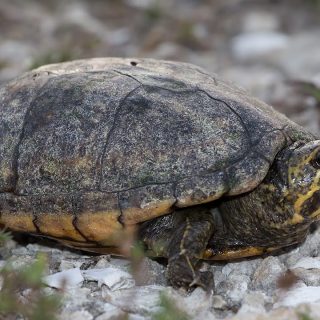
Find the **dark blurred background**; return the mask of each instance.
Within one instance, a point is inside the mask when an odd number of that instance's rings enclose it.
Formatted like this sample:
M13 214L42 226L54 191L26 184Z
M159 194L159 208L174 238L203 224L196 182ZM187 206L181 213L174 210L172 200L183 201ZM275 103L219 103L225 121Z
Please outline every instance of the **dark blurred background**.
M29 69L45 64L75 59L103 56L142 57L150 57L191 62L238 84L285 113L314 132L319 133L320 92L316 90L320 84L320 0L314 0L183 0L9 0L0 0L0 85Z

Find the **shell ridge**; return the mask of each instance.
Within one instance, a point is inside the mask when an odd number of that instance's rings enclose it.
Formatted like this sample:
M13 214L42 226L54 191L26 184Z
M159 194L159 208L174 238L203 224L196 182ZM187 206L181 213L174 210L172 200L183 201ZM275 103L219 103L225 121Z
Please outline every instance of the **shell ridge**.
M154 88L163 90L168 91L174 93L196 93L198 91L196 87L193 87L185 89L178 90L166 88L161 86L153 85L143 84L142 83L143 87L150 88Z
M116 70L112 70L117 73L128 77L135 80L139 83L144 87L150 88L154 88L164 90L171 92L178 93L192 93L198 91L198 88L194 86L191 85L191 87L186 89L179 90L171 89L164 87L156 85L149 85L141 81L136 77L132 75Z
M13 154L12 162L13 176L13 184L12 193L16 194L17 192L17 186L19 178L19 172L18 172L20 153L20 147L25 136L25 129L28 121L28 117L29 117L32 110L34 101L36 101L38 97L39 97L41 93L41 89L46 85L49 79L47 79L41 86L37 92L38 92L35 96L31 101L26 111L23 121L20 135L19 136L18 141L14 149Z
M249 132L249 131L244 121L239 113L226 102L220 99L214 97L204 90L198 88L198 91L202 92L208 96L210 98L215 101L223 103L239 120L244 129L246 133L247 138L251 147L252 144L251 138Z
M254 151L252 152L261 158L271 166L272 164L272 162L262 153L256 150L252 150Z
M136 81L140 84L143 85L143 83L135 77L132 75L125 73L122 72L118 70L113 69L112 71L114 71L114 72L123 76L125 76L130 78Z
M116 127L116 123L120 113L123 105L127 98L140 88L143 86L141 84L136 87L128 92L122 100L120 101L114 116L114 119L111 127L107 135L106 140L106 141L103 147L102 152L100 159L100 176L99 187L99 191L102 191L103 175L103 164L106 152L111 138L112 134Z
M203 68L195 68L198 73L199 71L199 73L208 77L213 80L214 84L217 86L219 85L217 79L217 78L212 75L207 73L203 70L201 69Z

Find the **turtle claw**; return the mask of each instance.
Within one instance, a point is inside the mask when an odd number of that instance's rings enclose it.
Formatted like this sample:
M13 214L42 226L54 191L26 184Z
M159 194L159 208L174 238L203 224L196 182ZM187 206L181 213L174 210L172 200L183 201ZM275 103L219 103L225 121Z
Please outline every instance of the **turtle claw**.
M206 271L201 272L199 271L194 271L193 268L190 268L190 265L186 263L186 259L179 257L179 258L171 260L168 265L167 274L168 281L170 285L177 289L182 287L188 290L192 290L196 287L200 287L207 292L210 292L213 288L214 284L212 272Z
M208 272L198 272L194 278L184 278L177 276L177 278L176 279L168 278L169 282L175 289L184 288L189 291L193 290L197 287L201 287L202 289L208 293L212 292L214 285L213 277L211 272L207 271Z

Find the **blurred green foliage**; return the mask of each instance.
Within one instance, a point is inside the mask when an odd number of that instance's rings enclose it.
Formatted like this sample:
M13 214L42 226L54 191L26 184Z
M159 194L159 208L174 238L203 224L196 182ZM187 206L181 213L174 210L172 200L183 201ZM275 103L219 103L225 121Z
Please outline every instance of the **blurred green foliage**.
M320 88L318 87L314 84L310 82L301 82L302 87L302 91L306 94L307 94L315 98L318 104L320 104Z
M157 22L160 18L162 18L164 14L162 9L158 1L156 1L151 5L146 8L144 12L145 18L148 22L153 23Z
M0 70L5 68L9 65L8 64L6 61L2 60L0 60Z
M311 5L315 6L320 9L320 0L308 0L307 2L311 3Z
M298 92L308 96L313 97L316 101L318 106L320 106L320 89L319 85L311 81L299 80L295 81L292 82L292 83Z
M297 315L299 320L313 320L315 319L311 317L308 313L304 312L298 312Z
M152 320L190 320L190 317L184 312L177 307L172 299L171 299L164 293L163 292L160 296L160 304L161 310L152 316Z
M316 88L311 86L307 88L308 91L310 95L314 97L317 101L319 104L320 102L320 88Z
M14 268L12 263L6 262L0 269L0 319L15 319L19 317L23 319L34 320L53 320L57 319L56 315L60 305L60 296L57 294L47 294L44 289L45 287L42 281L42 278L47 267L47 260L45 255L39 255L35 261L30 265L18 269ZM6 232L0 230L0 246L3 246L10 239L10 235Z
M11 240L11 235L10 233L5 231L6 230L0 230L0 247L4 246L7 241Z

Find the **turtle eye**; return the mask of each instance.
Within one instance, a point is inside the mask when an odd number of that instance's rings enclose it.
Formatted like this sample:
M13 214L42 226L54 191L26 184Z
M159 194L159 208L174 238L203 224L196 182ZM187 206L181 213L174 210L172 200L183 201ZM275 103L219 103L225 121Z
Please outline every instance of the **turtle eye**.
M316 169L320 169L320 152L318 152L315 156L313 160L311 162L312 166Z

